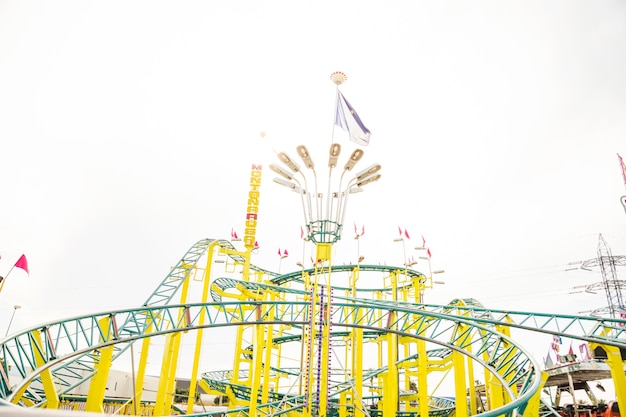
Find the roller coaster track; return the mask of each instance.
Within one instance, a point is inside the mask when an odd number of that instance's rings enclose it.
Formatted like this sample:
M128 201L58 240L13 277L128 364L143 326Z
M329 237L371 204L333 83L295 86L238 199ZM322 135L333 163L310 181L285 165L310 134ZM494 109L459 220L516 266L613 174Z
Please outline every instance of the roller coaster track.
M312 269L281 275L252 266L251 270L271 278L269 284L225 278L217 278L211 287L212 303L170 304L174 296L197 263L212 246L224 251L234 264L243 264L245 260L228 241L205 239L196 243L176 265L141 307L77 317L39 325L0 340L0 398L25 406L40 406L46 403L46 393L43 387L42 374L53 379L58 396L65 394L86 381L94 374L98 351L107 346L115 346L115 359L139 339L202 328L277 324L295 328L306 324L310 303L302 301L262 301L260 295L269 290L287 295L302 296L306 291L280 286L291 282L302 283L302 277ZM471 299L458 299L447 305L435 305L335 296L332 312L332 327L348 329L361 328L372 334L393 332L405 337L424 340L441 346L437 354L446 356L454 351L471 358L493 374L505 387L511 401L504 406L483 414L494 415L523 413L528 401L540 389L540 370L529 354L511 338L501 332L502 327L526 330L626 349L625 320L569 315L561 315L488 309ZM389 273L401 271L412 279L423 279L423 275L416 271L378 265L332 266L333 273L355 270ZM284 396L276 396L277 401L260 406L275 414L299 405L297 396L286 401ZM251 300L223 301L233 289L253 298ZM9 367L24 380L11 387L8 376ZM275 344L295 340L298 336L289 334ZM361 293L387 291L383 288L361 289ZM252 393L240 389L240 395L249 397ZM205 325L198 325L200 317L206 318ZM213 380L208 384L218 384L220 380ZM202 380L210 381L206 373Z
M4 343L6 355L24 376L32 367L36 374L74 357L98 350L110 345L125 345L138 339L198 328L197 321L202 314L208 319L207 327L228 325L275 324L282 325L305 324L309 304L305 302L261 302L248 305L237 303L215 303L150 307L112 312L99 315L85 316L26 330L12 338L10 344ZM388 309L375 306L336 303L333 315L333 325L337 327L359 327L370 330L391 331L407 337L422 338L468 355L494 373L501 376L501 382L509 387L511 398L515 387L521 383L523 387L518 401L526 400L540 386L536 377L536 367L526 352L498 333L458 317L395 307L397 330L389 330L387 320ZM457 333L459 320L471 327L488 335L478 342L474 355L464 350L468 345L453 346L449 341L466 339L468 335ZM30 401L42 401L44 394L42 389L32 385L30 391L24 390L31 381L27 378L5 398L14 401L16 395L23 395ZM115 327L115 322L136 323L131 329L141 328L149 317L153 324L139 333ZM40 345L33 335L40 331L46 335L44 345ZM424 337L413 334L416 328L422 334L423 327L431 329ZM489 361L483 361L482 354L488 350L492 352ZM45 365L37 366L37 355L44 358ZM102 318L110 319L106 328L102 327ZM103 342L110 333L114 335L113 340ZM273 322L266 321L264 317L274 317ZM360 315L359 320L345 320ZM264 311L260 318L258 310Z

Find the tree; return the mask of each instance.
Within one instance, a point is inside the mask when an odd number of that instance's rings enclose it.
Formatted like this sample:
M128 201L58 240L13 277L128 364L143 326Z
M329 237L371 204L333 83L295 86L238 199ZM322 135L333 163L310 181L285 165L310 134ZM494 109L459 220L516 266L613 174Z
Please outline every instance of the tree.
M217 405L227 405L229 404L229 400L228 396L224 395L220 395L222 396L216 396L214 399L214 404Z
M189 391L188 389L178 388L176 388L175 391L174 402L177 403L182 403L187 402Z

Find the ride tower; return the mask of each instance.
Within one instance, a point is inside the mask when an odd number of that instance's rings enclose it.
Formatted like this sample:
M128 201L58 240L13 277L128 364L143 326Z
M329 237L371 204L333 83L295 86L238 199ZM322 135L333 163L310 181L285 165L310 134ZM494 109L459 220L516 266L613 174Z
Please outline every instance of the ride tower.
M305 289L308 293L309 310L306 324L303 328L303 344L305 365L301 372L301 383L305 397L305 416L326 416L328 411L331 362L331 355L333 295L331 284L332 260L332 246L341 238L348 200L351 195L362 191L364 186L380 179L381 164L373 164L347 179L355 166L363 157L364 151L358 148L353 151L346 162L338 178L333 175L338 165L341 152L341 144L331 143L328 156L326 184L319 184L314 162L306 146L300 144L296 150L307 171L303 171L298 163L285 152L279 152L278 157L282 165L271 163L269 168L280 176L272 180L300 195L306 229L306 238L315 245L315 254L313 275L305 279Z

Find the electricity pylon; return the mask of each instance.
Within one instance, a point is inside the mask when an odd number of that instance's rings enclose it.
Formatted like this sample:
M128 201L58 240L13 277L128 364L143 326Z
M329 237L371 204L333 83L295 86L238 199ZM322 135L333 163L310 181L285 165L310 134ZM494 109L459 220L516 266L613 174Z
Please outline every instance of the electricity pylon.
M606 306L591 311L591 316L598 316L607 315L613 318L620 317L620 311L626 314L626 308L624 305L624 298L622 291L626 286L626 281L618 279L616 266L626 266L626 256L613 256L611 250L601 234L599 234L599 239L597 253L597 257L581 262L580 269L590 271L594 268L599 268L602 275L602 281L581 287L587 292L594 294L603 290L605 294L607 302Z

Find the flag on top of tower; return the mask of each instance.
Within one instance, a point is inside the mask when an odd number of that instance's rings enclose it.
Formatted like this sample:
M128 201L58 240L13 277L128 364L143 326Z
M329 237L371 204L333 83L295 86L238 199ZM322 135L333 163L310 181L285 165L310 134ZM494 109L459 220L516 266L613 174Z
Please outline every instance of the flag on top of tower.
M335 124L345 130L349 134L350 140L362 146L366 146L369 144L371 133L365 126L355 110L343 95L337 87L337 95L335 115ZM347 76L342 72L335 72L331 74L331 80L338 86L347 80Z
M350 140L362 146L366 146L369 144L371 133L365 126L354 109L339 90L337 90L337 98L335 118L335 124L349 133Z

